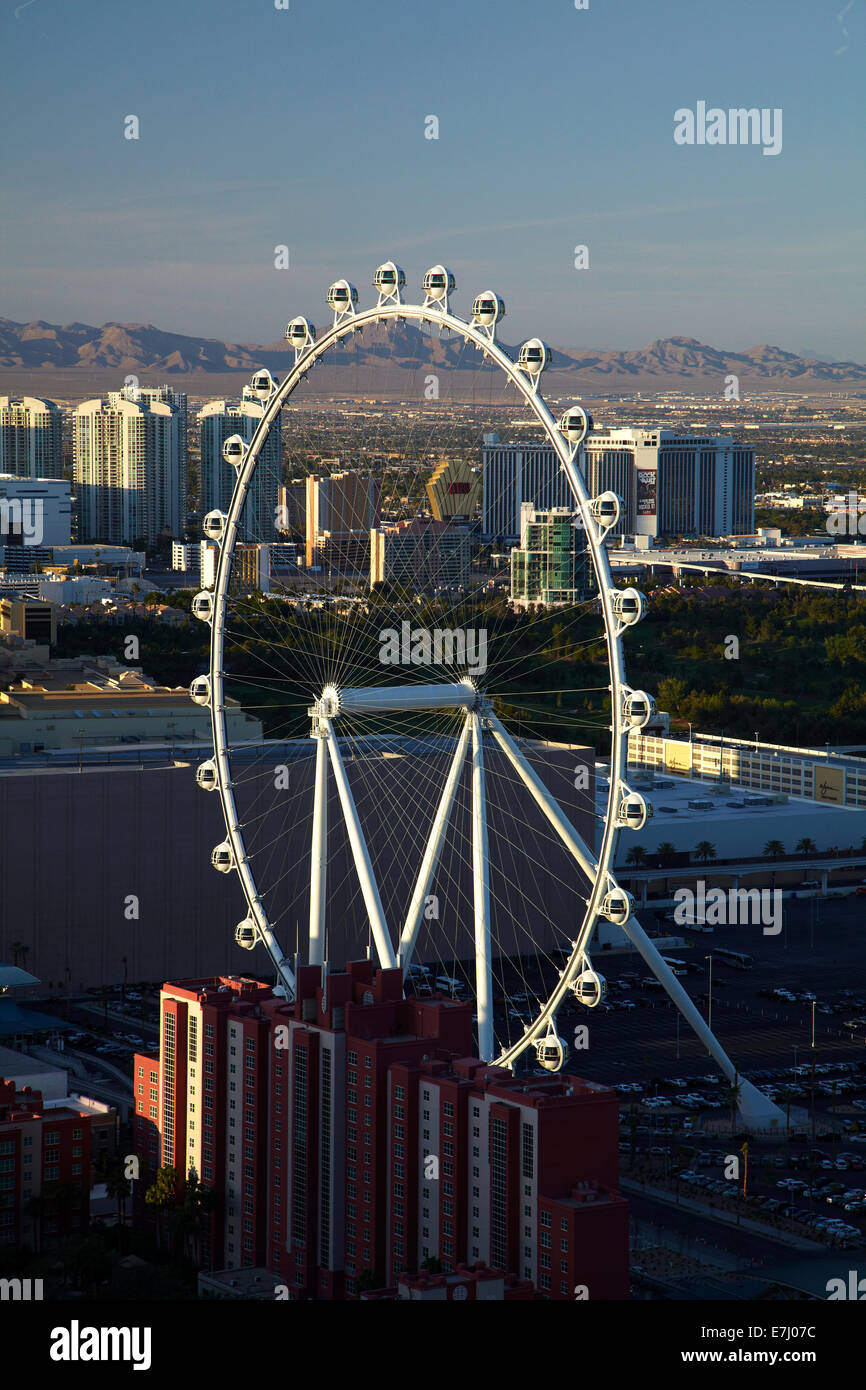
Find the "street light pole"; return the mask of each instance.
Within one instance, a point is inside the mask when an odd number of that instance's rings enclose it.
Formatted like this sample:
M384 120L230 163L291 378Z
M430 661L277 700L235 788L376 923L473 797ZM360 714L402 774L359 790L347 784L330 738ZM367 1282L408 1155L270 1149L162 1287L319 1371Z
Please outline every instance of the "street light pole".
M812 1123L812 1138L814 1143L816 1132L815 1093L815 1016L816 1000L812 1000L812 1038L811 1042L812 1054L811 1077L811 1101Z
M709 976L708 983L708 1028L712 1031L712 954L708 954L705 958L708 962L708 972Z

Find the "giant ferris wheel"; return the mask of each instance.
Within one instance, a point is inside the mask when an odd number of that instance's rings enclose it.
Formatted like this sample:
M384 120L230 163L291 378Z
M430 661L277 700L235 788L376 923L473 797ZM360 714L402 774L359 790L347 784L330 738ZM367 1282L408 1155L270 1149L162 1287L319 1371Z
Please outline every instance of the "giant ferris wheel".
M539 389L552 352L539 337L524 342L515 361L496 339L506 306L492 290L477 295L466 320L454 312L455 276L441 264L424 274L422 303L406 302L404 271L390 260L374 272L375 306L360 309L356 287L340 279L327 292L334 321L318 333L308 318L296 317L285 331L294 362L281 382L260 369L244 395L258 404L252 433L227 437L222 455L234 481L227 508L209 511L202 529L219 551L212 585L196 595L192 612L211 627L209 674L193 681L191 697L211 710L213 755L196 770L198 784L220 795L226 834L211 856L215 869L237 876L247 907L234 939L241 948L266 951L282 991L293 999L300 965L328 970L365 951L384 968L401 970L407 990L443 981L474 1000L478 1056L513 1068L523 1053L549 1071L559 1071L569 1054L563 1017L598 1007L607 987L589 955L601 924L620 926L730 1081L735 1067L637 920L632 898L616 881L613 866L618 837L641 829L653 808L627 781L627 737L653 719L654 699L626 681L624 643L647 607L636 588L614 586L605 546L623 518L623 501L614 491L589 492L583 447L593 420L580 404L552 413ZM432 520L423 483L435 462L459 459L474 473L487 516L515 514L514 472L480 478L481 445L500 437L521 442L521 502L533 520L567 519L569 587L559 606L509 610L490 546L482 562L471 515L456 526ZM244 567L251 548L275 542L273 507L288 459L307 498L323 480L342 490L342 520L329 493L332 552L311 553L264 598ZM369 477L381 474L375 521L398 555L414 557L393 582L373 587L338 542L345 515L346 477L356 486L352 534L363 546ZM604 758L610 771L606 796L575 798L574 736ZM382 399L381 370L398 353L414 385L396 413ZM337 405L329 410L310 385L329 358L341 365ZM739 1080L741 1114L760 1121L775 1108L750 1083ZM265 742L233 736L238 706L265 721ZM483 628L489 660L471 662L465 637ZM427 634L431 625L451 639L437 647L419 639L408 658L405 634ZM403 634L402 660L382 662L384 633ZM445 399L437 386L451 365L460 385ZM554 459L555 484L537 461ZM369 352L358 350L365 329L373 339Z

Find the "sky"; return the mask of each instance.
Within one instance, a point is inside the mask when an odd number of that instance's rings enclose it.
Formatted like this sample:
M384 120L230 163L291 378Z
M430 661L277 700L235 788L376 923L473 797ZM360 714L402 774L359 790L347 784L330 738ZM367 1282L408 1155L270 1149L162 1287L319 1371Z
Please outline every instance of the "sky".
M248 343L274 342L295 313L325 322L327 286L345 275L369 304L374 267L392 257L405 268L411 293L429 266L442 261L457 275L457 312L487 287L503 295L509 313L501 336L509 343L537 333L555 346L625 350L678 334L735 351L764 343L835 359L866 361L863 333L864 196L862 75L866 50L866 0L590 0L582 11L569 0L292 0L149 0L3 0L0 40L5 59L0 102L0 317L61 323L145 322L170 331ZM766 156L759 145L682 145L674 141L675 111L706 107L782 110L782 151ZM575 269L575 247L588 247L588 268ZM288 270L274 267L278 246L288 246ZM128 116L137 116L139 139L125 139Z

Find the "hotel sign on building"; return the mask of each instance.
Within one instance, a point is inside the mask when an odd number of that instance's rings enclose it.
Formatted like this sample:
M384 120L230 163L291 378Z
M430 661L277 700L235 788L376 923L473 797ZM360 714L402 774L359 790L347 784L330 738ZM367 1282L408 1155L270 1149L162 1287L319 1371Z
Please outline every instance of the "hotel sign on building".
M678 740L664 740L664 758L666 770L670 772L687 773L691 772L692 766L692 744Z
M452 459L442 460L435 468L425 488L433 516L436 521L450 521L456 519L472 519L481 501L481 473L465 459Z
M845 805L844 769L840 767L831 767L814 764L814 799L826 803L837 805Z
M638 468L636 475L636 507L637 515L655 517L656 513L657 479L657 473L655 469L644 469Z

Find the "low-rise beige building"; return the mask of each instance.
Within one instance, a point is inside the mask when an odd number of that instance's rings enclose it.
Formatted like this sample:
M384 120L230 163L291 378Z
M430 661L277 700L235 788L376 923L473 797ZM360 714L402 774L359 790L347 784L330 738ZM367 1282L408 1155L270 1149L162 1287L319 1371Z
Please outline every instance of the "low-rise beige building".
M0 758L52 750L100 747L131 743L209 741L211 734L209 710L193 703L186 688L157 687L119 677L100 687L89 681L71 682L71 688L61 689L24 680L0 693ZM256 741L262 737L262 724L244 713L237 703L227 699L227 728L230 741Z

